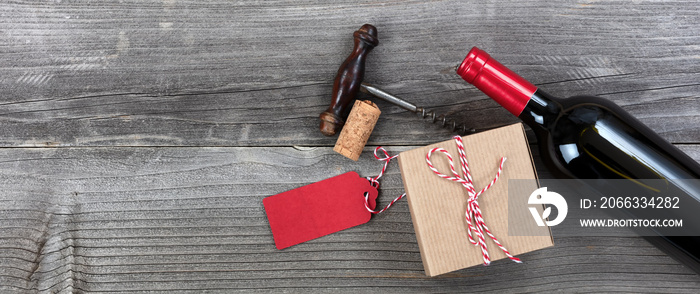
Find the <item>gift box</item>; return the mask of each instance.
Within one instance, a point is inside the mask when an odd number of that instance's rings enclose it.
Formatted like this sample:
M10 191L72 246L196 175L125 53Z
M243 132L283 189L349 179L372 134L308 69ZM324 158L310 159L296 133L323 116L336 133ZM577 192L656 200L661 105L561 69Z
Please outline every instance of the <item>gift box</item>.
M403 152L398 156L400 168L415 231L425 271L428 276L434 276L485 263L484 253L481 246L469 243L469 225L465 218L469 197L468 191L461 183L440 177L427 165L426 156L433 148L443 148L453 156L455 169L464 177L460 167L460 158L455 140L448 140L443 142ZM540 227L544 232L522 236L508 236L509 212L508 179L537 179L529 147L522 123L511 125L463 137L464 149L474 188L479 191L493 181L498 169L502 157L506 157L499 179L486 191L477 198L479 208L484 221L490 231L507 250L514 256L554 245L549 227ZM448 176L452 176L448 158L445 154L437 152L432 154L431 161L435 169ZM494 261L508 257L488 235L484 234L485 242L490 260ZM510 214L511 222L534 222L533 216L527 213ZM515 189L525 189L523 193L512 193L520 195L529 195L538 188L535 181L529 181L533 187L518 185ZM516 205L528 206L526 198L522 201L515 201ZM478 237L474 234L474 240L478 241ZM518 210L527 212L527 208Z

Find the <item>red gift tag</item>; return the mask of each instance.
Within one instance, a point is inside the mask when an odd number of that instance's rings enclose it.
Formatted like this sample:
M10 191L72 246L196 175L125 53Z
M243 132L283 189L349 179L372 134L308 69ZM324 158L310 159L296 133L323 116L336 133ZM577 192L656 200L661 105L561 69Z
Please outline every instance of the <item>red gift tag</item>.
M368 202L371 209L375 208L378 191L367 179L361 177L355 172L348 172L337 176L292 190L264 198L263 202L277 248L282 249L365 223L370 220L371 214L366 208L364 194L369 193Z

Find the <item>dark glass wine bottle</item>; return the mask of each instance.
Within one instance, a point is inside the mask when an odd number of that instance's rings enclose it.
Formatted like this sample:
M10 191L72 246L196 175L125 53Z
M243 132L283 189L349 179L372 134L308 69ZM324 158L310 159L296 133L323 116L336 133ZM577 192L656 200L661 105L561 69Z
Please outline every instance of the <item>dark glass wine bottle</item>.
M603 98L591 96L578 96L562 99L551 96L491 58L486 52L473 47L457 71L460 76L496 101L513 114L517 116L533 130L537 137L541 158L554 175L561 178L590 179L662 179L666 180L681 179L700 179L700 165L688 156L615 104ZM673 257L700 273L700 236L656 236L645 238ZM700 214L700 186L687 180L682 187L676 187L677 192L682 190L684 210L671 213Z

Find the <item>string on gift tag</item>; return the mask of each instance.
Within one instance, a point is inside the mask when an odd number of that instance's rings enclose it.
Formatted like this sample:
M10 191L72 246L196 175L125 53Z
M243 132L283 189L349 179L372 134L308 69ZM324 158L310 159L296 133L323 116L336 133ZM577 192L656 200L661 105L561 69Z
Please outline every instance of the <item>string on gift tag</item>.
M374 151L374 155L375 159L385 162L379 174L375 177L366 177L370 182L370 184L378 190L379 188L379 178L381 178L386 170L390 160L395 158L399 156L399 155L390 156L388 152L382 147L378 146ZM392 201L387 206L382 209L377 211L373 210L369 207L368 196L365 192L365 207L370 213L374 214L378 214L383 212L392 206L396 202L406 196L406 193L403 194L397 197ZM376 151L381 150L385 156L380 158Z
M442 178L460 183L467 190L469 197L466 210L465 217L468 224L468 233L469 241L473 244L480 247L483 255L484 265L489 265L491 261L488 253L484 234L488 235L499 248L513 261L517 263L523 262L519 258L512 256L509 252L496 238L487 227L482 215L478 202L478 197L487 190L494 185L501 175L506 157L501 157L500 164L495 178L486 186L477 193L475 189L466 157L461 136L454 136L453 138L457 144L463 177L455 170L453 158L448 151L442 148L434 148L429 151L426 156L426 160L429 167L432 171ZM445 154L448 158L451 171L454 176L449 176L441 173L434 167L431 161L431 155L435 152L440 152ZM477 234L478 242L474 240L472 234ZM474 224L471 223L473 218Z

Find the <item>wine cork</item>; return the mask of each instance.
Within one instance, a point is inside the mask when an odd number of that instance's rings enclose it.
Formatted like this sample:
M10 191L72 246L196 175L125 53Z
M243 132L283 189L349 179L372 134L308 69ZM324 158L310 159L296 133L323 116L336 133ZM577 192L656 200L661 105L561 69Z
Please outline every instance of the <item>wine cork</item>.
M381 112L376 104L368 100L364 101L356 100L350 113L335 145L334 150L342 155L355 161L357 161L376 123Z

